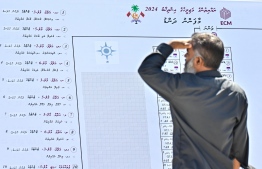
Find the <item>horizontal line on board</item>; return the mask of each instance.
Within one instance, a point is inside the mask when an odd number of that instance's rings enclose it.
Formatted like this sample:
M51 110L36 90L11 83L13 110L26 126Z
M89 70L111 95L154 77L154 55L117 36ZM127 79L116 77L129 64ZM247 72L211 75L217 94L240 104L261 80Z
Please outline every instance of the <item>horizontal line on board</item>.
M218 29L239 29L252 30L262 30L262 28L215 28Z
M74 37L122 37L137 38L191 38L189 37L161 37L147 36L71 36Z

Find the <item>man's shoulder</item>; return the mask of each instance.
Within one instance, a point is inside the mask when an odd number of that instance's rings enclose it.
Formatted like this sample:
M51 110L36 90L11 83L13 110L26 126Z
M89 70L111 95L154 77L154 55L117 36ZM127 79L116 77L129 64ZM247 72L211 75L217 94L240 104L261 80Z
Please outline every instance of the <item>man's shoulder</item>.
M200 76L190 73L185 73L179 74L179 73L176 75L180 76L180 80L185 82L186 83L190 83L190 84L213 87L224 90L228 90L229 93L233 93L237 94L245 99L246 99L246 94L243 88L237 83L224 77L206 76Z
M224 79L224 81L221 86L222 89L228 89L231 91L229 92L236 93L239 95L239 96L245 98L243 99L247 99L246 94L243 88L237 83L233 81L226 79L222 78L220 79Z

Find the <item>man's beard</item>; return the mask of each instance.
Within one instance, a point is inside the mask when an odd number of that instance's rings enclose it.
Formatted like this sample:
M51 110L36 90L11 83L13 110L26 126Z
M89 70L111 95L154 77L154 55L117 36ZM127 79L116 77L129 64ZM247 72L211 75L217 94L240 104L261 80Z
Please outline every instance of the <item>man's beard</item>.
M193 62L195 58L196 57L194 57L189 60L191 61L186 62L185 65L184 72L188 73L192 73L195 74L196 72L195 68L193 66Z

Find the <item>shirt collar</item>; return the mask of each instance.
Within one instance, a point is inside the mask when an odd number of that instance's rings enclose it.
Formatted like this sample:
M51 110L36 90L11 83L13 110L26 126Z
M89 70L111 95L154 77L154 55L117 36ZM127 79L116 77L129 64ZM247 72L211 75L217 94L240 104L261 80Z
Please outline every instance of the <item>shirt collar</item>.
M219 71L215 70L209 70L207 71L203 71L196 73L197 76L204 77L222 77L221 73Z

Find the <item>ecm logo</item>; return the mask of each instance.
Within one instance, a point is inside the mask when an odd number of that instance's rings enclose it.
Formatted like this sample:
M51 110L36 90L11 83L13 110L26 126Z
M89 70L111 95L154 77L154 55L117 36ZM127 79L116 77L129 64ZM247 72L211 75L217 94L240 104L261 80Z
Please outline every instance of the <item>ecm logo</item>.
M232 21L220 21L221 25L232 25Z
M224 8L221 10L220 11L220 17L224 19L225 20L226 20L231 17L231 13L228 9ZM232 21L220 21L221 25L232 25Z

